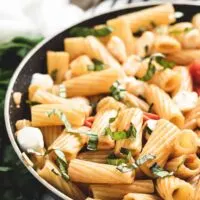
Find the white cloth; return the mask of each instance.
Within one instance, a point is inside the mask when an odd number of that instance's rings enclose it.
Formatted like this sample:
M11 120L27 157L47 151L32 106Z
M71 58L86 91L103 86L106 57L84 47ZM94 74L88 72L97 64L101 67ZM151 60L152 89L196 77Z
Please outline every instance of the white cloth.
M72 24L83 18L84 14L83 10L76 6L69 3L69 0L0 0L0 43L8 41L16 36L21 36L42 35L46 37L50 36L66 28Z

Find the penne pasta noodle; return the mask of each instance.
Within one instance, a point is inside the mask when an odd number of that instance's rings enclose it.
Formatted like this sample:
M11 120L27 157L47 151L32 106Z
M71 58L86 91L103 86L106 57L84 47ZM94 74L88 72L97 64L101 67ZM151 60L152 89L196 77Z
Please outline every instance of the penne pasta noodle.
M31 120L32 126L40 127L49 126L56 126L63 125L63 123L59 118L57 115L48 116L48 112L50 112L53 110L58 110L66 115L67 118L70 123L75 126L82 126L84 123L86 116L85 111L83 110L81 110L81 105L79 109L78 108L74 108L70 106L59 104L43 104L41 105L32 106L31 108L31 110L32 122Z
M143 100L139 98L134 95L127 92L126 92L122 101L123 101L124 104L128 106L126 107L135 107L139 108L144 111L147 112L149 108L149 105Z
M75 37L71 38L65 38L64 41L64 47L65 51L69 53L70 55L70 60L72 60L76 58L81 55L85 54L86 52L86 47L85 38L81 37Z
M64 75L67 70L68 70L69 64L69 53L65 52L61 52L47 51L47 67L48 73L54 80L56 84L57 84L61 83L64 79Z
M189 155L184 155L171 159L173 160L168 161L165 167L168 171L173 171L175 176L180 177L178 178L186 179L196 175L200 173L200 160L197 156L196 154L187 154Z
M70 64L71 73L73 77L79 76L85 74L89 73L89 71L88 67L93 65L93 63L90 58L86 55L81 55L83 56L80 56L72 61Z
M185 65L185 66L190 64L192 62L200 57L200 50L198 49L188 49L186 50L182 50L175 53L169 54L167 57L167 59L174 62L178 65Z
M98 151L92 152L94 151L89 151L81 153L77 156L78 159L92 162L105 164L107 163L107 159L108 155L113 151L109 150L100 150L102 151Z
M40 128L43 135L45 146L48 148L57 138L62 132L63 131L63 127L61 126L45 126L47 127L42 127Z
M112 184L130 184L133 182L134 178L134 170L133 172L121 173L118 169L117 171L116 166L105 164L101 164L82 160L76 159L72 160L69 165L68 171L70 178L73 182L89 183L93 183Z
M94 198L97 198L105 200L120 200L128 193L146 193L150 194L154 192L154 186L152 180L136 180L131 184L125 185L119 184L119 185L97 184L92 184L90 187Z
M65 194L69 196L71 198L78 200L84 200L85 198L84 194L81 191L75 184L69 181L68 182L66 181L62 178L60 173L58 169L55 164L51 161L50 160L46 160L45 164L43 168L38 170L38 174L48 182L61 191Z
M54 149L58 149L62 151L65 155L68 160L75 159L78 153L87 141L87 136L78 134L70 133L64 130L60 136L52 143L48 149L49 150Z
M110 53L121 63L125 62L125 61L127 58L126 48L124 43L120 38L116 36L112 36L108 42L106 46Z
M107 25L113 28L112 36L117 36L123 41L126 48L126 52L128 56L132 54L134 54L135 50L135 39L133 35L130 27L129 24L126 19L120 18L115 18L117 19L112 19L107 21Z
M96 95L104 93L108 93L110 88L114 82L120 78L121 76L121 71L116 69L111 68L109 69L97 72L92 72L88 74L77 77L64 82L62 83L65 85L68 97L79 96L89 96Z
M146 88L145 93L145 97L147 100L149 104L153 104L154 111L162 118L166 119L173 123L179 127L183 127L184 123L184 116L176 105L171 99L170 96L158 87L154 85L148 85L150 86Z
M154 49L153 51L156 52L158 52L166 54L175 53L181 50L181 45L177 40L172 37L165 35L160 35L162 36L158 36L155 38Z
M114 68L118 69L120 68L120 64L118 62L109 52L106 48L98 39L93 36L87 36L85 40L86 44L85 48L86 53L90 58L94 58L101 61L105 64L106 68Z
M179 72L174 71L170 69L167 69L163 71L157 71L149 82L149 83L154 84L161 88L162 89L167 92L172 92L178 88L180 88L181 82L181 76Z
M131 109L127 109L120 112L116 120L116 127L117 131L123 131L128 129L126 128L132 125L134 126L136 130L136 134L135 138L132 138L124 139L116 141L115 151L116 155L118 153L120 153L121 148L125 148L131 150L132 154L134 155L138 155L140 152L142 148L142 130L143 116L143 112L140 110L136 108L129 108Z
M165 199L166 200L187 200L192 199L194 194L194 190L192 186L188 183L180 179L173 176L170 177L162 178L157 179L157 186L156 188L161 197Z
M98 149L113 149L115 144L110 135L105 135L105 129L109 126L109 122L110 118L113 118L117 116L117 113L118 111L114 109L109 109L111 110L99 111L96 116L91 129L94 133L98 134L99 141L98 144Z
M171 156L174 157L180 156L186 154L192 154L196 153L197 149L197 144L198 146L197 139L198 139L196 134L191 130L190 130L184 129L186 130L182 130L174 142L174 149Z
M132 13L120 16L120 18L123 18L129 22L132 32L137 32L141 27L150 29L154 28L152 26L152 22L156 25L167 25L171 23L175 22L174 8L172 4L171 3L167 3L162 5L161 5L150 8L145 9L141 11L139 11Z
M178 135L180 131L176 126L166 120L162 119L160 119L157 123L155 130L152 132L147 142L144 146L140 155L139 154L139 159L146 155L150 154L155 156L155 159L152 160L147 162L140 167L145 174L152 177L152 173L150 169L156 162L160 167L164 167L170 155L173 151L174 141Z
M124 200L162 200L157 196L148 194L136 193L130 193L126 195L125 195L123 199Z

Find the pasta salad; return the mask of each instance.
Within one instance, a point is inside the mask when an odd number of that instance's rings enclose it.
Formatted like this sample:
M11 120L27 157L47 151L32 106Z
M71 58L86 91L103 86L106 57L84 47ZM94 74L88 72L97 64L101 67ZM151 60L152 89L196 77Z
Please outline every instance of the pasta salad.
M34 73L28 91L28 102L31 112L31 120L19 119L16 123L16 139L23 152L23 156L29 165L33 167L41 177L72 199L77 200L161 200L200 200L200 59L200 14L196 14L190 22L175 23L177 15L172 4L168 3L111 19L102 24L91 27L75 27L70 30L70 37L64 39L64 51L47 51L47 74ZM13 98L19 108L22 94L14 93Z

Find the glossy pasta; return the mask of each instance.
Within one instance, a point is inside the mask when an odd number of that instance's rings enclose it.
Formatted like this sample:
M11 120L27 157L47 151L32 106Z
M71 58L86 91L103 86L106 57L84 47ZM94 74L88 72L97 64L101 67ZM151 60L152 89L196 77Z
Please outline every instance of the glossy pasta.
M27 102L30 106L30 118L25 120L25 116L16 121L16 139L22 150L22 155L29 165L35 169L39 176L70 198L76 200L200 200L200 130L200 83L199 79L200 69L200 52L200 14L196 14L190 22L176 22L176 13L171 2L113 18L90 27L72 27L68 33L69 37L64 39L64 50L54 51L48 50L46 54L47 74L34 73L32 77L28 89L28 98ZM18 100L16 105L20 111L20 104ZM16 96L14 92L14 100Z

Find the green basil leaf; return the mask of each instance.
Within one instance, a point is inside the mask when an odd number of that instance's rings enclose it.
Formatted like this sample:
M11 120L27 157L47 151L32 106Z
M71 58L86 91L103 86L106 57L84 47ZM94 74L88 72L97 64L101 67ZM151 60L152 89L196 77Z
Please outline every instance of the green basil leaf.
M55 153L57 157L56 162L60 170L62 176L67 182L69 179L69 177L67 173L67 168L68 164L66 158L65 159L65 155L62 151L55 149L57 150L54 150Z
M76 27L72 28L69 32L69 35L73 37L85 37L91 35L95 36L96 37L104 37L112 33L113 29L112 28L108 26L104 26L104 27L97 29L85 27Z
M92 61L94 64L94 71L100 71L104 69L105 67L104 63L97 59L92 59Z
M146 133L147 132L150 136L153 131L148 127L148 126L147 124L144 128L143 132Z
M150 160L152 160L156 158L156 156L150 154L146 154L148 155L145 155L139 159L137 161L136 159L136 164L139 166L143 165L145 163Z
M163 69L172 68L176 65L174 62L169 61L162 57L156 57L155 59L157 63L161 65L163 68Z
M122 87L118 81L117 82L116 80L110 88L111 95L114 97L112 98L114 98L118 101L122 100L124 96L124 92L126 91L124 87Z
M111 153L107 158L106 162L107 160L107 164L113 165L117 166L123 163L127 163L129 161L125 158L122 158L118 157L113 153Z
M156 67L151 63L149 65L146 73L140 80L144 81L148 81L152 78L156 71Z
M59 118L64 124L67 131L71 129L71 125L67 119L66 115L62 112L61 111L56 109L52 109L49 113L48 111L47 114L49 118L53 115L57 115Z
M90 134L89 137L89 139L87 147L88 150L95 151L97 150L98 140L98 135L94 134Z
M1 166L0 167L0 172L7 172L12 170L12 168L11 167Z
M171 176L175 173L172 172L169 172L165 170L158 165L157 164L156 162L151 168L150 168L153 174L157 177L163 178L166 177Z

